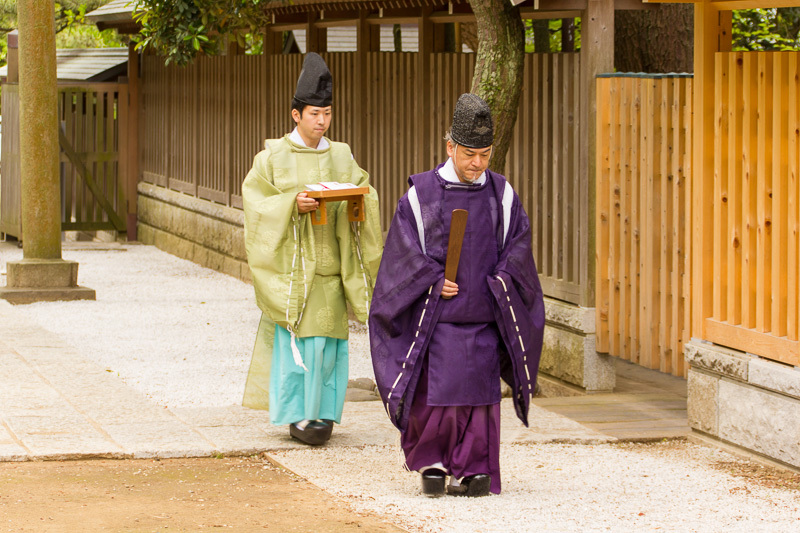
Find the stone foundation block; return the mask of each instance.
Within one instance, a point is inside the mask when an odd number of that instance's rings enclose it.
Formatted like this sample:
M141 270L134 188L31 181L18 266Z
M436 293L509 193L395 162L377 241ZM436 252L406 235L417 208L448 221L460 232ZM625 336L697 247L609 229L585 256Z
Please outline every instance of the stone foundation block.
M749 368L749 380L752 384L796 398L800 400L800 368L784 365L769 361L754 358L750 361Z
M546 324L544 335L544 343L540 365L540 372L569 384L575 385L588 392L612 391L614 387L616 374L611 356L596 353L594 309L567 304L553 299L545 298Z
M800 396L800 369L708 343L693 341L686 345L687 360L690 364L688 386L688 414L691 427L712 437L795 467L800 467Z
M718 435L719 431L718 424L718 405L719 377L703 373L693 369L689 371L687 387L688 391L687 410L689 426L694 429L713 435Z
M800 418L800 402L740 383L725 380L720 382L719 391L719 437L725 440L800 468L800 426L797 422Z
M59 259L24 259L20 261L11 261L7 263L7 287L12 288L56 288L77 287L78 263L74 261L67 261Z
M709 350L709 345L691 342L686 344L685 349L685 360L693 367L706 369L711 372L726 376L743 381L747 381L748 377L748 367L751 357L739 352L716 346Z

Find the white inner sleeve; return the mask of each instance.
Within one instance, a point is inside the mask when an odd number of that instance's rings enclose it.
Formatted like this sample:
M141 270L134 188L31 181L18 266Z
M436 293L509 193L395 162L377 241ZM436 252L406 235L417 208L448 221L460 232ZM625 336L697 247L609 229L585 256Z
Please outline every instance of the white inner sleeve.
M511 213L511 208L513 200L513 190L510 184L506 181L502 201L504 227L503 242L504 247L509 228Z
M415 218L421 246L423 253L426 253L424 230L419 200L414 185L409 190L407 196Z

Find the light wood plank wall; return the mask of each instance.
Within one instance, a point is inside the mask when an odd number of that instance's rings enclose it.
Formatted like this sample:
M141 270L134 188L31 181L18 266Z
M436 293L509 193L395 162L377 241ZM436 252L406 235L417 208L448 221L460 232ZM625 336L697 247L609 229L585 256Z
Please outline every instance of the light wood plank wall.
M597 261L596 284L597 352L611 354L647 367L684 377L687 371L683 355L683 345L689 338L690 316L690 227L691 103L692 79L688 77L657 77L624 76L598 78L597 171Z
M189 67L164 67L162 57L144 56L142 60L142 180L233 207L241 207L241 183L266 138L280 137L292 129L290 103L303 60L300 54L282 55L200 57ZM474 65L474 54L434 53L430 62L430 87L421 87L417 53L366 52L366 94L359 94L355 53L323 53L334 79L334 117L329 137L350 144L357 162L368 171L381 199L382 227L388 229L397 202L407 189L407 176L430 168L446 159L444 134L450 123L457 96L470 90ZM579 175L580 93L580 54L526 54L523 87L516 129L507 160L506 174L521 198L531 220L535 256L546 295L582 305L581 279L586 279L586 260L581 260L580 237L588 231L580 217L587 212L586 178ZM426 130L432 144L426 168L419 168L421 131ZM431 109L423 113L419 94L430 90ZM359 136L359 123L366 129Z
M800 365L798 321L800 261L798 245L798 222L800 218L800 188L797 181L800 168L800 52L731 52L716 54L714 176L712 315L703 322L703 337L716 343L793 365Z

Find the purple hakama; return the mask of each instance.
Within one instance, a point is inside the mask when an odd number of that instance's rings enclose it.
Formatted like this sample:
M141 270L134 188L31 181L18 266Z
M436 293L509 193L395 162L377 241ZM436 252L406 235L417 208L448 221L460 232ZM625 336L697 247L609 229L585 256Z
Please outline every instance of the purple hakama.
M488 473L491 477L491 492L500 494L501 487L499 457L500 425L500 404L480 406L432 406L428 404L428 389L427 370L423 369L410 412L408 427L401 437L401 444L406 456L406 464L409 470L416 471L441 462L447 472L459 479L465 476Z

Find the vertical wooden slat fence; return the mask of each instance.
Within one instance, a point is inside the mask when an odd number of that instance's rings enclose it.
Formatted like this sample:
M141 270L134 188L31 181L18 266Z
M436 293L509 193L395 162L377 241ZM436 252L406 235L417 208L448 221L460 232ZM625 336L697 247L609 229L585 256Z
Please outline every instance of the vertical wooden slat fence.
M124 227L116 227L101 201L93 192L86 178L92 179L102 197L122 221L127 215L127 198L124 184L127 177L124 166L119 163L125 159L126 143L120 143L121 131L125 131L128 92L125 84L102 83L104 84L59 85L59 121L67 142L85 166L88 176L82 174L82 169L76 168L66 151L70 148L63 147L60 156L62 172L62 230L92 230L100 229L124 231Z
M800 165L800 115L797 102L800 95L800 53L796 52L716 53L714 176L712 315L703 321L703 338L719 344L793 365L800 365L800 344L798 340L798 264L798 220L800 216L800 189L797 182Z
M19 114L19 97L18 86L5 84L2 91L3 128L2 143L2 177L0 183L0 233L8 234L21 238L21 190L20 171Z
M581 214L587 212L586 178L579 175L580 140L581 125L580 120L580 54L566 53L562 54L526 54L523 87L515 130L507 161L507 176L521 199L530 218L533 243L533 250L545 294L569 302L591 307L593 302L583 302L581 286L586 283L587 265L581 253L581 238L589 229L579 221Z
M144 56L142 63L144 122L142 177L145 181L233 207L241 207L241 183L264 139L279 137L291 130L290 103L303 58L299 55L268 55L200 58L188 67L164 67L162 57ZM546 295L591 307L592 303L582 301L581 283L585 283L587 265L580 249L581 237L587 230L579 217L587 212L585 180L579 174L579 93L580 54L528 54L525 58L524 88L506 171L531 218L536 258ZM430 57L430 87L419 87L420 65L416 53L367 52L365 58L366 94L359 94L355 53L323 53L334 77L333 121L329 137L349 143L359 164L368 171L381 199L382 227L388 228L397 202L407 189L407 176L427 169L418 167L421 131L432 139L430 167L447 159L443 136L449 125L457 96L470 90L474 65L474 54L435 53ZM422 116L419 95L422 90L431 92L431 113ZM363 115L366 130L358 137L357 124Z
M610 76L598 78L597 171L597 278L596 282L597 350L664 372L686 376L682 346L688 340L690 323L689 242L691 135L691 78L683 76Z

